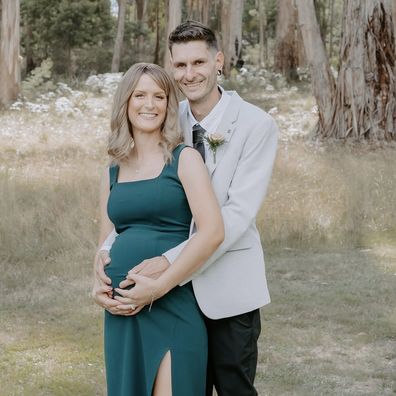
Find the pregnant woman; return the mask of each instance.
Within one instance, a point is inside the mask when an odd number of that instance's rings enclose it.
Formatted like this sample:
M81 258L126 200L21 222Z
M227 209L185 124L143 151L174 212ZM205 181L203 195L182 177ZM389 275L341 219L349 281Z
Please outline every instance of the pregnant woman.
M104 329L106 374L108 396L205 396L205 386L207 351L206 329L190 283L178 286L202 265L224 239L224 233L221 215L205 166L198 152L182 144L182 134L178 124L178 106L174 87L172 81L165 71L157 65L140 63L130 67L120 82L114 100L108 149L112 163L103 176L101 187L101 223L99 248L114 226L118 234L110 252L111 262L105 269L112 282L112 289L108 290L114 299L114 304L106 310ZM192 216L197 230L175 262L156 280L145 278L144 287L147 297L144 308L121 304L126 292L119 289L119 283L124 280L129 270L145 259L157 256L188 239Z

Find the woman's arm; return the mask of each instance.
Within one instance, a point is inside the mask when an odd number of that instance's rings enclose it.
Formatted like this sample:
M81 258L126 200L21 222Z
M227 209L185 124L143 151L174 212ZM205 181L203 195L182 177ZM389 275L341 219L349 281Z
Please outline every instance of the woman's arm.
M120 304L111 297L112 293L111 280L104 274L104 277L108 279L108 284L104 283L98 273L98 266L96 265L97 259L97 255L100 254L99 250L103 242L114 227L107 214L107 203L110 191L109 170L107 167L102 176L100 186L100 227L98 245L98 250L95 256L94 265L94 282L92 292L92 297L97 304L115 314L119 314L123 312L115 308ZM101 268L103 272L104 273L103 268Z
M114 228L114 226L110 220L107 213L107 206L108 200L110 193L110 185L109 168L106 169L101 178L100 189L100 203L99 201L100 209L100 228L98 246L98 250L100 249L103 243Z
M160 298L184 280L192 275L211 255L222 242L224 238L224 227L220 209L210 181L209 175L200 155L195 149L186 148L180 153L178 174L186 195L196 225L197 231L188 242L181 253L169 268L156 280L137 275L128 275L129 279L135 282L135 287L130 290L115 289L122 297L114 297L125 304L133 304L138 306L148 304L154 299Z

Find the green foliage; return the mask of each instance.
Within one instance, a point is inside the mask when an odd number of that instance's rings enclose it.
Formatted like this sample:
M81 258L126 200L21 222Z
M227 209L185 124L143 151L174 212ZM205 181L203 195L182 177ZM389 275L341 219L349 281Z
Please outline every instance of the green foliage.
M245 3L243 17L243 39L247 41L250 45L254 45L259 42L259 12L258 5L256 0L246 0ZM277 0L258 0L263 1L266 15L267 27L266 34L268 38L274 38L275 36L276 23L277 5Z
M22 33L22 43L27 61L27 73L50 56L54 63L53 69L55 74L63 74L76 75L80 74L86 65L86 59L79 57L82 48L93 54L97 52L101 53L105 52L112 53L114 21L110 13L110 0L22 0L21 5ZM108 60L109 56L102 56L100 60Z
M30 99L35 96L39 92L48 91L55 88L55 86L52 81L52 70L53 64L52 60L49 58L43 61L40 66L36 68L31 72L30 76L23 81L22 86L22 92L24 96Z

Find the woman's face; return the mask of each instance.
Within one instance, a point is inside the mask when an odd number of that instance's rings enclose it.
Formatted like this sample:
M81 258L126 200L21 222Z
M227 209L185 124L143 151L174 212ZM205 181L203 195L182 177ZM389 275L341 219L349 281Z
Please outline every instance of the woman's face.
M128 116L133 128L134 134L139 133L146 133L159 132L166 116L167 106L167 97L165 93L148 74L143 74L139 80L137 85L130 98L128 104Z

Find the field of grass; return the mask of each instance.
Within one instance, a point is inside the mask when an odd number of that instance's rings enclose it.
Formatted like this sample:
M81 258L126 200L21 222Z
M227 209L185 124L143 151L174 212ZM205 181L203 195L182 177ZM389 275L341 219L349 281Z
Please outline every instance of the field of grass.
M258 217L258 222L265 248L272 303L262 310L262 331L257 381L260 396L372 395L396 395L396 164L394 147L324 145L304 138L305 132L313 125L315 117L311 112L312 100L303 92L285 92L263 100L258 97L249 98L268 108L278 107L274 114L282 130L278 156L268 197ZM107 161L105 151L109 103L107 97L85 92L79 99L81 114L31 113L25 109L0 113L0 395L20 395L105 395L102 342L102 312L90 299L91 270L97 235L97 194L99 174Z

